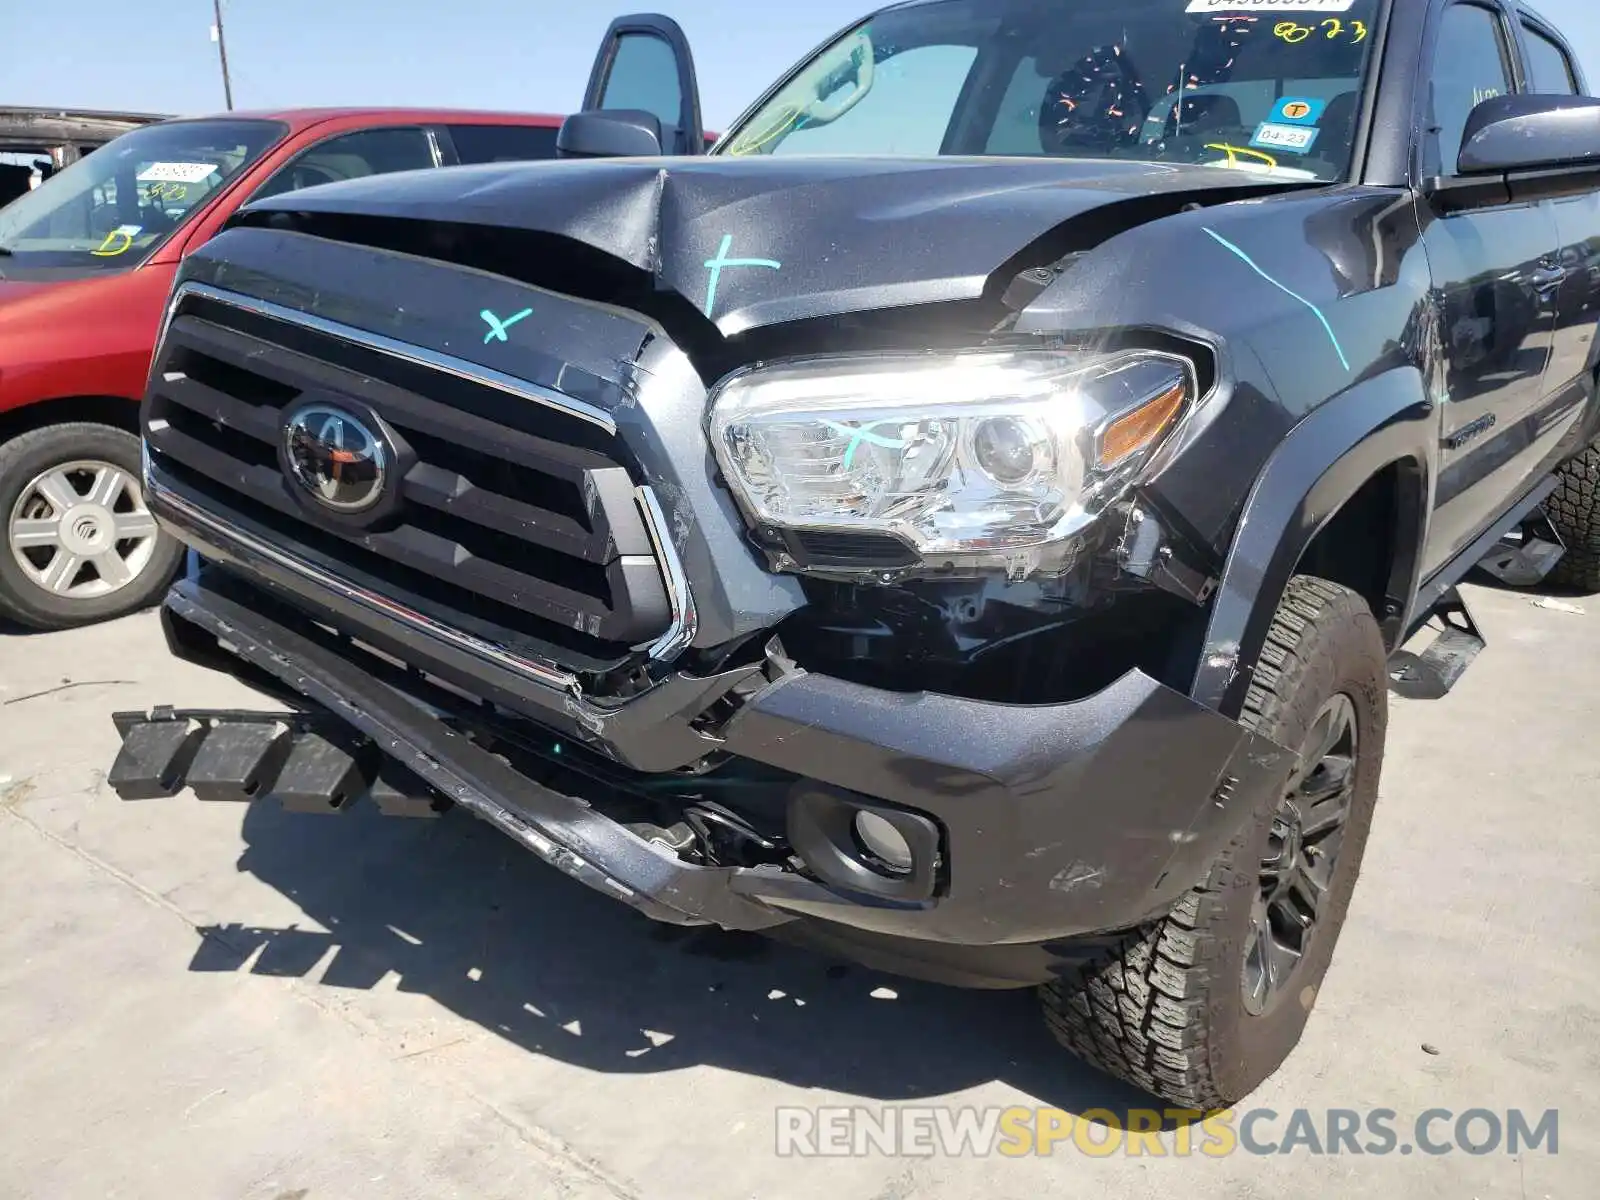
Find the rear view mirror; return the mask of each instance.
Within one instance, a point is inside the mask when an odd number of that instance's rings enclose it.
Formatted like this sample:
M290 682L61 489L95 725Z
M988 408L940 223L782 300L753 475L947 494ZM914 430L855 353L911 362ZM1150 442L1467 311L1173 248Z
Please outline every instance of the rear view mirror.
M653 114L639 110L605 110L575 113L566 118L557 135L557 157L564 158L659 156L663 153L660 122Z
M729 148L735 154L776 145L797 128L813 129L834 122L862 101L874 85L876 64L875 49L867 30L855 32L805 65L786 85L761 107L767 118L762 126L747 126Z
M1477 105L1468 117L1458 163L1458 175L1473 175L1600 166L1600 100L1582 96L1516 94L1492 98Z

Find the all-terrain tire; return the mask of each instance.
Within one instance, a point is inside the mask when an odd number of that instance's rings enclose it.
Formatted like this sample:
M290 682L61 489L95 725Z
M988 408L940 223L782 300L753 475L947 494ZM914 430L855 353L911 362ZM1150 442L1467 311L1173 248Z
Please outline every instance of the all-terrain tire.
M1557 471L1557 488L1545 502L1546 514L1566 545L1566 551L1548 577L1549 582L1592 594L1600 591L1600 446L1591 445Z
M159 532L150 551L141 554L139 569L125 584L106 594L84 598L52 593L26 572L12 545L12 520L24 492L41 476L67 464L106 465L117 469L127 478L129 488L136 489L141 470L140 440L126 431L98 423L74 422L41 427L21 434L0 445L0 619L9 619L35 630L63 629L113 618L145 607L162 598L182 561L183 547L169 533Z
M1256 1015L1245 1004L1244 974L1253 906L1260 894L1261 867L1289 778L1260 801L1248 822L1213 862L1205 878L1168 913L1071 973L1039 989L1047 1022L1059 1042L1090 1063L1175 1105L1206 1111L1229 1106L1248 1094L1279 1067L1298 1042L1329 964L1353 892L1375 805L1387 720L1386 654L1378 626L1365 600L1343 586L1305 575L1292 579L1278 608L1240 722L1294 752L1301 748L1322 705L1342 692L1353 704L1357 742L1348 814L1313 938L1275 1005Z

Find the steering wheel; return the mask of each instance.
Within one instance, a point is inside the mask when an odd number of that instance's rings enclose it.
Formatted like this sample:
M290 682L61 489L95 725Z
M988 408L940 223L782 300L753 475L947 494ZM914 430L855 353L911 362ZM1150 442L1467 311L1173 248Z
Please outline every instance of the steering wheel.
M1038 113L1042 148L1064 151L1082 145L1113 146L1135 141L1152 107L1138 72L1119 43L1097 47L1051 81Z

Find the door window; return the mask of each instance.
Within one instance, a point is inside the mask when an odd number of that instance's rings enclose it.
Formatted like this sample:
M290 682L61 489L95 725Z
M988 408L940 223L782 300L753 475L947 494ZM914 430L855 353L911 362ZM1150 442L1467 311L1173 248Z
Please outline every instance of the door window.
M682 113L682 92L677 59L671 46L658 35L639 33L626 33L619 37L600 102L600 108L643 110L656 116L663 126L676 129Z
M1424 173L1432 175L1455 174L1466 123L1472 110L1483 101L1514 92L1508 47L1498 13L1475 4L1460 3L1446 9L1442 17L1431 79L1436 162Z
M1573 72L1566 53L1555 43L1527 24L1523 26L1530 91L1536 94L1578 94Z
M555 158L557 129L547 127L512 125L451 125L447 128L461 164L471 164Z
M430 168L436 166L431 143L423 130L415 127L393 127L363 130L331 138L304 152L282 168L257 191L254 198L258 199L321 184L405 170Z

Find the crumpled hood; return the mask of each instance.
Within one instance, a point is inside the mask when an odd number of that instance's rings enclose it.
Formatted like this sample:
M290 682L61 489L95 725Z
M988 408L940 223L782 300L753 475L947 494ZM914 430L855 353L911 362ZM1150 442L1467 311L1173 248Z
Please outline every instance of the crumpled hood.
M656 275L658 286L678 292L714 320L724 335L785 321L867 309L977 298L990 274L1019 251L1064 222L1124 201L1160 194L1240 190L1242 196L1263 191L1263 177L1238 170L1114 161L993 158L710 158L570 161L484 165L376 176L289 193L247 206L246 213L275 210L391 217L526 229L570 238Z

